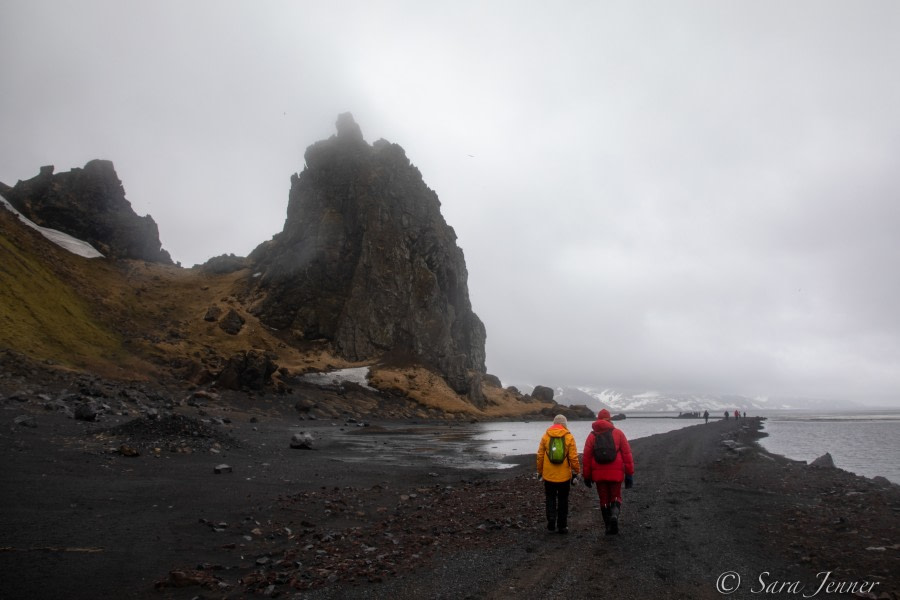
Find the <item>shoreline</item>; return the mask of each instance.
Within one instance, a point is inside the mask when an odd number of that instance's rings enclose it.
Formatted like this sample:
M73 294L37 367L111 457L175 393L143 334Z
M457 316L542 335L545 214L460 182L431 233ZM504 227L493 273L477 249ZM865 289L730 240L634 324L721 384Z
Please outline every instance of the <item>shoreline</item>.
M87 424L44 411L36 414L37 428L5 428L0 435L3 481L0 527L0 568L14 576L0 582L0 597L85 598L240 598L258 594L291 598L545 597L548 590L575 598L587 596L586 589L613 580L619 597L716 597L716 572L747 569L815 583L816 568L843 578L876 578L881 591L897 594L899 489L836 469L822 470L766 453L757 443L759 420L751 418L693 425L632 441L637 467L634 489L626 491L621 535L612 540L597 532L596 496L581 485L573 489L569 536L548 535L542 524L543 496L541 482L533 480L533 454L505 458L513 465L504 469L447 468L439 445L415 447L416 460L394 461L379 453L379 447L401 446L425 429L455 437L462 428L452 423L416 424L373 421L370 427L319 421L297 421L290 409L259 411L256 403L227 406L230 423L221 428L236 445L201 437L185 438L185 447L158 432L128 441L141 449L141 456L127 457L118 452L122 440L87 434L110 424ZM311 431L314 450L290 449L291 432ZM217 415L218 406L179 408L189 423L202 411ZM612 579L591 574L602 558ZM228 463L231 473L214 474L214 466ZM565 558L559 565L549 559L560 552Z

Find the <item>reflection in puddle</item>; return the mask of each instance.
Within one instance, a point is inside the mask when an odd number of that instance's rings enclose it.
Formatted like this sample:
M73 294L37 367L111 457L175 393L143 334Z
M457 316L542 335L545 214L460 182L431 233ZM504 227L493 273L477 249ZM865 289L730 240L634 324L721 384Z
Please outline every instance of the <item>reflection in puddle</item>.
M504 457L488 452L484 441L475 439L478 429L456 425L451 432L444 428L432 426L411 427L407 426L393 430L380 427L371 431L359 429L341 435L342 441L348 445L348 452L340 460L347 462L365 462L376 454L381 462L398 465L416 465L424 460L437 466L464 469L503 469L510 468L515 465L504 461Z

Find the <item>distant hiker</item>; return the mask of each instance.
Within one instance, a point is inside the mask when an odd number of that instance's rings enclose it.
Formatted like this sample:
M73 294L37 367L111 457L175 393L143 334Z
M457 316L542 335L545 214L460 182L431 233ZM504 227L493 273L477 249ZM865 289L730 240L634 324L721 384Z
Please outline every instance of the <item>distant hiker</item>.
M586 486L590 488L592 483L596 483L606 534L613 535L618 534L618 522L622 500L621 489L623 480L627 489L633 486L634 462L629 443L624 433L612 424L608 410L602 409L598 414L598 418L592 425L592 432L585 442L583 455L584 467L583 478Z
M735 419L739 419L740 417L740 411L735 409L734 414Z
M705 410L703 414L703 416L706 424L707 422L708 424L709 414L708 410Z
M726 421L728 420L729 416L728 410L724 412L724 417Z
M552 426L547 429L540 442L537 454L537 471L544 483L546 507L547 529L562 534L567 534L568 502L571 484L580 471L578 452L574 438L567 428L567 418L560 414L555 417Z
M747 414L745 410L743 413L743 418L747 418Z

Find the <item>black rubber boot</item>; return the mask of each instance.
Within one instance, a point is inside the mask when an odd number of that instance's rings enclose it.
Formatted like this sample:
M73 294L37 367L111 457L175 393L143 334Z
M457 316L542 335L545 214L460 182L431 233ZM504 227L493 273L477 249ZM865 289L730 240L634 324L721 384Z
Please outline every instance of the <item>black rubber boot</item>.
M610 507L606 506L601 506L601 513L603 520L605 533L608 534L610 525L610 516L611 514Z
M556 524L554 520L548 520L547 527L548 531L555 531L556 529Z
M608 534L613 535L618 535L618 522L620 510L620 503L615 501L610 507L610 521L608 529Z

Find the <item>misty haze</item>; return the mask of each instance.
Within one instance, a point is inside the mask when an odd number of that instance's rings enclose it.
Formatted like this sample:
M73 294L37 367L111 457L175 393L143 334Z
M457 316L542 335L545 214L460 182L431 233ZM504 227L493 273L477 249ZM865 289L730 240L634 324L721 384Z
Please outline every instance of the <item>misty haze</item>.
M0 598L516 598L711 598L726 595L897 597L900 426L900 151L900 3L776 2L458 2L448 6L406 2L113 2L6 1L0 9L0 127L0 414Z

